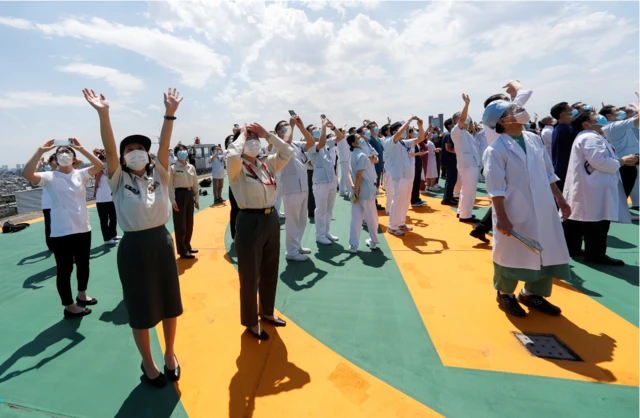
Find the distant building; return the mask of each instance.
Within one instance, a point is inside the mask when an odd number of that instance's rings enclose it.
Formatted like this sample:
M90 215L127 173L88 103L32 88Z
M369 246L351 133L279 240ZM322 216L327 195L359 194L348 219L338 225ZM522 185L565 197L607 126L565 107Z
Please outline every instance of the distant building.
M2 167L0 169L2 171L8 171L9 169L8 165L2 165Z
M443 114L438 114L438 116L437 117L431 116L429 116L429 124L434 126L437 127L442 133L444 130L444 121Z

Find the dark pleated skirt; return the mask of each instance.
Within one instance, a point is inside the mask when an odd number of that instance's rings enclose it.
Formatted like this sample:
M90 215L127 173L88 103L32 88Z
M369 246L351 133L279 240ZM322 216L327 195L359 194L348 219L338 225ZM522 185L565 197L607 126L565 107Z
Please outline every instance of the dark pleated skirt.
M181 315L183 311L177 265L175 257L174 243L171 235L164 225L153 229L131 232L125 232L118 248L117 259L118 270L123 290L123 298L128 314L130 328L141 329L147 329L155 327L163 319L173 318Z

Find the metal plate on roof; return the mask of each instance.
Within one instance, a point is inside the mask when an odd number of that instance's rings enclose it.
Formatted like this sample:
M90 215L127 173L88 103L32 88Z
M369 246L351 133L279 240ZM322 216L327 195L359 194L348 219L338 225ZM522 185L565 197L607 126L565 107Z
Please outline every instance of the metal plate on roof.
M565 344L552 334L522 333L518 333L514 332L513 334L528 351L534 356L542 358L575 361L583 361L578 355Z

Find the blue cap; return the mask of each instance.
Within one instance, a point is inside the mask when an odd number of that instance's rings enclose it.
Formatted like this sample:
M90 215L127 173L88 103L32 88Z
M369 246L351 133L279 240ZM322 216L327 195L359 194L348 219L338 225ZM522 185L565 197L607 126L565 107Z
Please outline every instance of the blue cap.
M513 105L510 101L499 100L491 103L485 108L482 119L484 125L494 130L498 121L509 107Z

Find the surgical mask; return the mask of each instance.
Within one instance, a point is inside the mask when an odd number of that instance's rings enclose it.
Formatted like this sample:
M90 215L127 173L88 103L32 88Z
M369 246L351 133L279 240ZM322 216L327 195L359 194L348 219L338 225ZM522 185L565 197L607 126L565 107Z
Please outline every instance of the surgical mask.
M530 116L526 110L523 110L523 111L514 115L515 121L520 124L526 125L530 120Z
M256 157L260 152L262 148L260 142L255 140L246 141L242 152L250 157Z
M56 158L59 165L64 167L72 164L74 158L72 154L68 153L59 153Z
M608 124L608 121L606 117L602 115L598 115L595 117L596 123L599 126L604 126Z
M149 162L149 157L146 151L139 150L135 150L130 152L124 156L125 161L128 168L136 171L140 170L146 167Z
M371 138L371 134L368 130L365 134L366 137L370 139Z
M283 129L283 134L286 134L288 130L288 127L285 126Z
M44 171L51 171L51 167L47 165L47 166L44 167Z
M172 151L169 152L170 156L174 156L174 151L170 150Z
M571 118L572 118L578 115L578 113L579 113L577 109L573 109L572 113L571 114Z
M467 125L471 123L472 121L472 120L468 115L467 118L465 120L465 124L467 124Z
M587 105L582 108L586 111L592 111L593 109L593 107L591 105Z
M358 146L362 148L364 148L366 146L366 142L363 138L359 138L358 142Z
M626 112L624 111L619 111L617 114L617 119L620 120L624 120L626 117Z
M313 133L313 137L316 139L320 138L321 134L320 130L314 130Z
M179 151L178 151L177 155L178 159L182 160L186 160L186 159L188 156L188 152L183 150Z
M531 127L531 123L527 123L524 125L527 129Z
M438 138L438 134L432 134L432 139L437 139Z
M375 132L373 133L379 133L380 129L378 127L374 127L373 131Z

